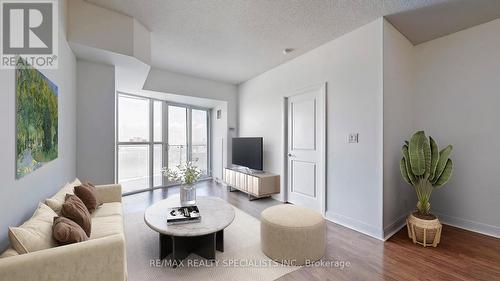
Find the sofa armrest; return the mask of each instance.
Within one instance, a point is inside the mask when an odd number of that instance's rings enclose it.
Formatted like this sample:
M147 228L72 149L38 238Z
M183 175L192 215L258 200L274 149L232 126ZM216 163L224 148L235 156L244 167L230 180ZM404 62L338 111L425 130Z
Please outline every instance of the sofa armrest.
M125 244L124 236L120 234L115 235L64 246L62 246L6 258L0 259L0 275L2 280L31 281L46 281L61 280L84 281L92 280L113 281L124 281L126 278L126 267Z
M99 196L99 198L103 203L120 202L121 202L122 198L122 188L120 184L111 184L107 185L100 185L96 186L97 191Z

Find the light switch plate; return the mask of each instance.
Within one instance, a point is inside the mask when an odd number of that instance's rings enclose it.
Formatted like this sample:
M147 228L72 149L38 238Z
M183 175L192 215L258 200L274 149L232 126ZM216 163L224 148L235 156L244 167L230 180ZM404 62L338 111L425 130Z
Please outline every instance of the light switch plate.
M348 139L349 143L358 143L359 141L359 133L350 133Z

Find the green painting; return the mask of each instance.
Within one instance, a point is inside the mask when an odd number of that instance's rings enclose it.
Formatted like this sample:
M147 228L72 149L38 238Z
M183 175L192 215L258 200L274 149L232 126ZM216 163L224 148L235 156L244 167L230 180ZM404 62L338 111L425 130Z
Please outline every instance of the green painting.
M30 173L58 157L58 87L37 70L30 67L21 67L16 70L16 154L17 158L16 163L16 178L18 179Z

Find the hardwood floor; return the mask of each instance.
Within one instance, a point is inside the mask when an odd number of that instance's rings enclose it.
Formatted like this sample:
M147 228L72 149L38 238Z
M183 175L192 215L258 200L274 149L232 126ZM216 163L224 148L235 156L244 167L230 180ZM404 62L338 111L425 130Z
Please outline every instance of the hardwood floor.
M271 198L264 198L257 200L249 201L247 195L237 191L233 192L228 192L226 187L211 181L202 181L197 184L197 196L215 196L225 200L237 208L246 212L256 218L260 219L260 213L265 209L274 205L280 204L282 203ZM149 206L158 201L179 193L179 187L171 187L169 188L161 189L130 195L123 197L124 213L130 213L144 210Z
M278 279L282 281L287 280L417 280L500 280L500 239L495 238L445 225L443 229L441 242L437 248L425 248L415 245L410 241L405 227L388 240L384 242L331 222L327 222L327 249L323 264L307 267L303 267ZM282 203L270 198L249 201L247 196L239 192L228 192L224 186L208 181L199 183L197 190L197 196L216 196L222 198L238 208L257 218L265 208ZM124 208L125 214L144 210L153 203L179 192L179 187L171 187L123 197Z

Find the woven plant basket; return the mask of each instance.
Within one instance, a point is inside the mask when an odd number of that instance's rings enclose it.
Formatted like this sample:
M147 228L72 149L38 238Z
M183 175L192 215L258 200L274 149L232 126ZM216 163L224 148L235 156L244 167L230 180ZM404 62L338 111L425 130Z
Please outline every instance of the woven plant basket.
M440 241L441 236L442 226L437 218L431 219L422 219L417 217L413 213L408 216L406 223L407 222L408 235L410 239L412 239L413 243L419 244L425 247L430 246L436 247Z

